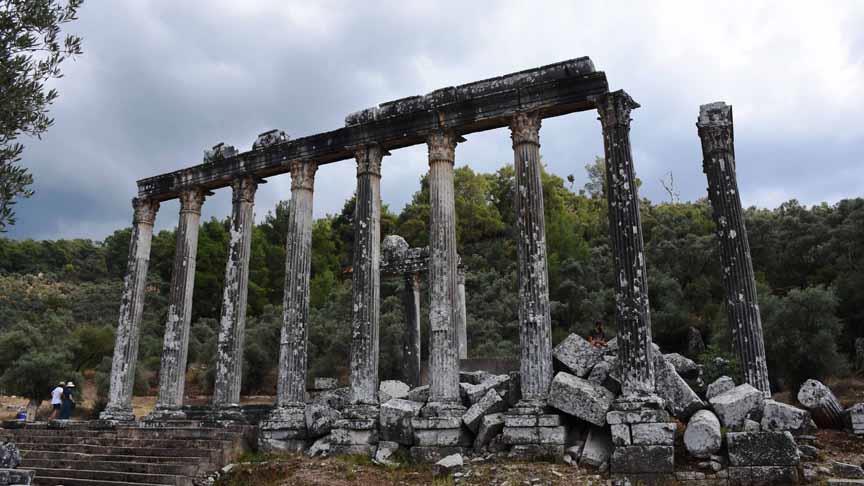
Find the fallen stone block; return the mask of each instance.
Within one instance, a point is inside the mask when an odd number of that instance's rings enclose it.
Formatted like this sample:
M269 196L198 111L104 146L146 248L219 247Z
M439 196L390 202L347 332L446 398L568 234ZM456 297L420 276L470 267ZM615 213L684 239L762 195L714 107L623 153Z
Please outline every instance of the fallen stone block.
M590 371L603 358L603 350L593 346L586 340L577 334L573 333L566 338L553 349L553 357L573 374L579 377L586 377Z
M620 394L620 382L613 377L613 367L617 364L617 360L610 361L602 360L593 367L586 380L606 388L616 395Z
M493 413L482 417L474 442L474 447L475 451L478 451L489 444L493 438L501 434L504 427L504 415L501 413Z
M845 410L843 414L843 418L846 429L853 434L860 435L864 434L864 403L858 403Z
M666 361L672 364L675 370L682 378L689 379L696 379L700 374L699 366L692 360L678 353L663 354Z
M373 462L380 465L391 466L395 466L399 463L393 460L399 449L399 444L391 441L379 441L375 454L373 458Z
M608 389L573 375L560 371L554 378L549 391L549 405L563 412L598 426L606 425L606 414L609 410L615 397Z
M510 445L538 444L545 445L564 445L566 437L566 429L564 426L552 427L508 427L504 426L503 435L504 442Z
M726 376L722 376L707 386L705 395L707 400L711 400L712 398L732 389L736 387L734 381L731 377Z
M606 418L609 424L628 424L647 423L670 422L670 415L666 410L658 409L637 409L639 410L627 411L614 410L607 413Z
M630 425L626 424L616 424L614 425L610 425L610 430L613 444L616 446L627 446L632 444L632 439L631 434Z
M434 464L432 469L433 473L433 477L439 477L452 475L452 474L461 470L464 465L462 454L453 454L448 456L447 456Z
M462 417L463 422L472 432L476 433L484 416L493 413L502 412L507 409L507 403L498 394L494 389L490 389L483 398L469 408Z
M406 398L411 388L406 383L396 380L385 380L379 383L379 402L384 403L394 398Z
M459 371L459 379L460 383L462 382L475 385L480 384L487 378L491 375L487 371L478 370L469 372L465 371Z
M815 422L820 428L837 429L841 429L843 425L843 408L835 396L827 386L816 380L810 379L805 382L799 390L797 397L799 402L810 411Z
M632 446L616 447L612 453L610 465L612 473L672 473L674 469L674 447L670 445L665 446L649 445L630 445Z
M598 468L602 465L608 462L614 447L609 430L601 427L592 427L589 431L582 453L580 460L580 465L587 465Z
M460 393L467 406L472 406L484 397L489 390L494 389L499 393L499 395L507 392L510 379L509 375L489 375L484 382L477 385L473 385L468 383L460 383Z
M708 458L720 450L722 443L722 437L720 423L715 414L708 410L700 410L693 415L687 425L684 435L684 445L690 455L697 458Z
M337 410L331 407L325 402L312 402L307 405L305 409L305 419L308 438L313 439L321 437L329 434L335 422L341 418L341 413Z
M761 415L764 404L764 394L749 384L745 383L712 398L710 402L718 418L723 426L730 430L740 430L744 425L745 420L749 418Z
M761 425L762 430L769 431L789 431L794 435L809 434L815 432L816 426L811 417L809 412L784 403L777 402L773 400L766 400L763 411L763 415Z
M406 398L409 400L422 403L427 403L429 396L429 385L424 385L410 390Z
M331 438L329 435L320 438L313 443L306 452L307 456L314 457L319 456L326 457L330 451L331 445Z
M760 432L756 433L738 432L727 433L727 447L731 466L797 466L800 461L798 448L790 432Z
M838 462L834 461L832 464L832 471L834 475L841 478L856 479L864 479L864 469L858 465Z
M632 445L647 445L651 446L660 445L674 445L676 429L676 423L672 422L667 422L663 423L644 423L630 425Z
M676 371L673 365L659 352L659 348L655 344L654 353L656 392L666 402L666 408L676 417L682 420L687 420L692 414L701 409L705 408L705 404Z
M423 403L400 399L392 399L381 405L379 414L380 430L380 435L382 440L395 442L406 445L412 445L414 438L414 432L411 420L418 416L423 406Z

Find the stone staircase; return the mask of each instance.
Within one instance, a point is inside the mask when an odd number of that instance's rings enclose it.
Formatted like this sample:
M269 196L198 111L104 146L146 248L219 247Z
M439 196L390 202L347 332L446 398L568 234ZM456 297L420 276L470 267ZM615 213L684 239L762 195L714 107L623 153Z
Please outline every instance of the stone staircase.
M159 424L155 426L145 425L106 427L104 423L96 422L32 424L16 429L0 429L0 441L12 440L21 451L22 461L20 468L34 470L36 474L35 485L40 486L170 486L193 486L194 478L204 476L220 468L255 446L255 428L248 426L214 426L194 420Z

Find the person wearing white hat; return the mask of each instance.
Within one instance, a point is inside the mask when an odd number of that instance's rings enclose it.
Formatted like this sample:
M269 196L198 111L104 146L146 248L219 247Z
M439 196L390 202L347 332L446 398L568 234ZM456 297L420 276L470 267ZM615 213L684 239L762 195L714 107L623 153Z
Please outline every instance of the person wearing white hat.
M60 415L60 420L67 420L71 418L72 411L75 407L75 403L73 397L73 392L76 385L70 380L66 385L63 391L62 398L62 405Z
M61 411L62 400L62 396L64 391L64 382L60 381L56 387L52 389L51 394L51 399L52 411L49 420L53 420L57 419Z

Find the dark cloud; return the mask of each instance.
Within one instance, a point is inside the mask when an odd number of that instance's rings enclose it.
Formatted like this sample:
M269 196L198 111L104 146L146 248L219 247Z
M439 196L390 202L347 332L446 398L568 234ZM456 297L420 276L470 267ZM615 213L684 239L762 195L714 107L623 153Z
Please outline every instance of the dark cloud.
M805 4L773 8L733 2L721 12L705 3L611 6L600 3L448 2L310 2L203 0L180 2L135 0L127 2L87 2L74 29L84 37L85 55L66 67L66 77L56 83L62 95L52 111L57 123L43 140L30 142L24 160L36 176L36 197L20 202L13 237L101 237L129 222L136 179L198 163L205 148L222 141L247 150L258 133L274 127L301 136L339 127L348 113L392 99L588 54L607 75L613 88L626 88L643 106L635 112L632 133L635 161L645 196L659 201L667 197L658 180L671 170L683 199L703 197L705 184L695 123L699 104L722 99L734 105L741 190L746 203L772 206L793 197L809 204L859 195L863 173L854 148L864 146L864 36L860 31L864 9L859 3L833 3L831 9ZM584 180L584 165L603 152L599 126L592 112L545 120L541 136L543 158L553 172ZM427 166L423 146L396 151L384 163L382 196L397 211L409 200ZM470 136L457 151L459 162L489 172L512 160L508 133L500 130ZM346 163L323 166L316 181L315 215L337 212L353 190L354 167ZM289 194L288 176L273 178L258 191L258 218ZM225 189L206 202L204 217L228 215L230 198ZM156 227L166 228L176 224L176 204L165 204Z

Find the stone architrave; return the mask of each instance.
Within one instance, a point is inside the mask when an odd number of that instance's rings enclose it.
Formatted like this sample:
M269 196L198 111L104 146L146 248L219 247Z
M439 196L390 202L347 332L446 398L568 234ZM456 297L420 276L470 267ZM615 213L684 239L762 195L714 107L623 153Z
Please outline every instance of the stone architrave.
M288 228L286 242L286 264L283 304L283 320L280 339L280 357L277 387L276 409L292 408L303 409L306 399L307 349L309 294L309 284L311 264L312 218L314 180L318 165L312 161L291 161L291 197L288 209Z
M142 316L154 221L160 202L148 199L133 198L132 203L134 212L126 273L119 315L110 380L109 400L106 408L100 415L100 419L134 421L131 402L134 384L138 353L139 329Z
M622 393L624 397L653 395L655 387L654 369L646 267L637 185L629 138L631 110L640 107L626 92L620 90L593 98L597 106L604 136L609 227L615 267L616 293L616 319L618 327L618 359L620 366Z
M219 332L217 339L217 357L215 381L213 395L213 405L215 409L239 409L242 372L249 270L249 261L253 220L254 198L258 183L253 177L245 176L235 180L232 186L232 217Z
M357 404L377 406L379 346L380 288L380 231L381 203L380 192L381 162L386 153L380 145L360 146L355 152L357 167L357 185L354 224L354 250L352 276L353 293L352 302L352 331L350 375L351 402Z
M460 138L453 132L437 132L427 138L429 165L429 182L431 213L430 220L430 252L429 265L430 313L430 402L459 405L459 344L457 324L457 265L454 180L455 147Z
M467 315L465 289L465 273L464 268L459 267L457 271L456 313L457 331L459 346L459 359L468 359L467 327Z
M406 330L403 340L403 358L405 362L405 380L412 387L420 387L421 371L421 333L420 310L420 276L416 273L405 274L403 299L406 316Z
M513 149L516 186L514 197L518 232L517 241L518 266L520 341L521 354L520 369L523 401L542 403L546 401L553 376L550 307L546 241L540 155L539 130L541 126L541 119L538 112L522 113L514 114L510 124Z
M712 214L716 227L716 234L720 247L721 273L727 300L726 305L730 330L734 347L741 364L744 380L758 389L767 397L771 397L762 327L748 237L737 183L732 112L732 107L722 102L701 105L697 125L703 153L703 170L707 177L709 198L713 209Z
M181 207L176 236L176 249L170 289L168 315L166 324L161 362L159 393L155 409L152 414L152 418L182 418L186 416L182 411L188 350L189 330L191 317L199 227L202 206L206 195L204 190L199 188L185 189L179 196Z

